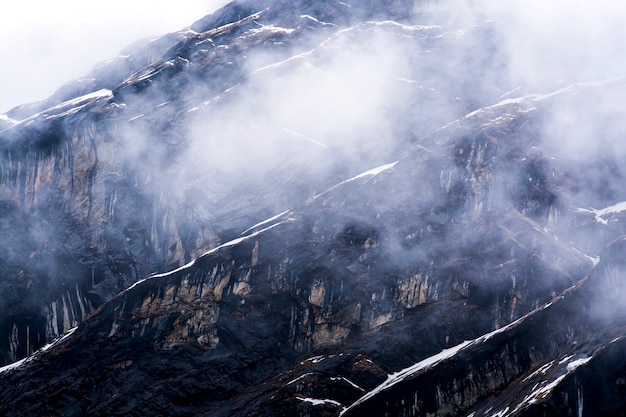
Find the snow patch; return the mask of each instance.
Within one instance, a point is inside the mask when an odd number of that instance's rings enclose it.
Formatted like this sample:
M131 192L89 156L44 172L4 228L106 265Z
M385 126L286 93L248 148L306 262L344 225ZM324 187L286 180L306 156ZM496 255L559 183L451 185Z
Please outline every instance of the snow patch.
M593 267L595 267L599 264L600 260L600 257L598 256L592 256L585 253L571 246L571 248L573 251L578 253L589 260L593 265Z
M565 357L559 361L559 364L562 364L570 360L574 355L569 355Z
M288 382L286 385L290 385L296 382L309 376L314 375L311 373L306 373Z
M315 356L307 359L301 362L300 364L303 365L306 363L316 364L326 359L326 357L322 355L323 356Z
M320 24L323 26L336 26L335 24L326 22L323 22L312 16L308 15L304 14L306 15L300 15L299 17L306 20L310 20L318 24Z
M245 235L249 232L259 227L272 222L282 217L291 212L290 210L286 210L274 216L260 222L242 232L241 235Z
M344 377L330 377L331 381L343 381L347 383L353 387L360 391L365 392L365 390L361 387L348 379Z
M616 214L626 211L626 201L620 202L602 209L587 209L581 208L577 209L578 212L594 214L597 222L608 226L608 221L605 217Z
M180 267L170 271L151 275L134 283L121 293L125 293L136 287L142 283L148 280L167 277L188 269L192 267L196 262L200 258L211 255L224 248L236 245L251 238L255 237L282 224L289 223L292 219L287 219L255 232L249 235L234 239L228 242L222 244L204 253L197 258Z
M329 399L318 399L299 397L295 397L304 402L312 403L314 406L323 405L331 405L339 407L343 407L342 404L337 401Z
M500 410L500 411L495 413L490 416L492 417L504 417L509 410L509 407L504 408L506 409Z
M428 30L442 30L442 26L432 25L407 25L399 23L395 21L389 20L383 21L367 22L368 24L372 24L376 26L391 26L399 28L411 32L416 32Z
M558 365L566 364L564 372L557 376L553 381L541 380L533 387L533 391L528 395L524 399L512 412L510 415L514 415L519 411L529 406L547 398L553 390L556 387L570 374L579 367L584 365L590 361L592 357L584 357L571 361L574 355L567 355L558 362ZM539 370L529 376L522 381L525 382L537 374ZM543 373L545 374L548 368L547 369L545 364L541 369L546 368ZM550 366L555 362L553 361L549 363Z
M376 176L385 171L392 169L400 161L396 161L391 163L380 166L369 170L355 176L349 179L343 181L337 184L325 191L312 197L306 202L309 203L315 200L337 188L343 185L360 179L367 178L364 183L369 181L372 178Z
M553 365L554 361L551 361L541 367L528 376L521 381L525 382L531 379L536 376L540 373L544 375L545 375L549 368Z
M129 119L128 118L128 122L131 122L138 119L143 117L144 115L145 114L142 114L135 116Z
M584 365L590 361L592 359L587 357L588 358L581 358L573 361L567 364L567 371L570 372L578 368L579 367Z
M261 26L261 27L257 29L252 29L247 32L251 34L249 35L254 35L265 32L275 33L290 34L296 30L292 28L277 27L279 26L269 25L261 25L257 22L255 22Z
M323 143L303 134L293 131L282 126L278 126L279 128L289 134L306 140L319 146L324 148L328 148L328 146Z
M445 125L434 131L437 132L453 126L458 125L463 121L477 116L482 115L488 111L501 107L515 104L527 106L525 110L519 109L518 112L528 112L537 109L530 103L538 103L562 94L579 92L581 90L586 88L601 87L615 82L624 81L626 78L622 77L618 77L605 80L584 82L575 83L568 86L546 94L533 94L512 98L507 98L496 103L473 111L460 118ZM508 96L517 90L516 89L504 94L501 98Z
M9 129L34 120L41 116L42 116L49 120L76 113L92 103L104 99L112 99L114 96L112 91L108 89L103 89L80 96L66 101L35 114L15 123L7 129Z
M14 120L9 117L5 114L0 114L0 121L13 124L17 123L18 122Z
M360 404L375 396L381 392L389 389L395 385L425 370L433 367L443 361L451 358L471 346L484 343L498 334L505 332L514 327L539 311L546 309L555 302L563 298L563 295L554 299L540 308L532 311L503 327L472 340L465 341L453 347L448 348L409 367L392 374L388 375L387 380L371 391L367 393L341 412L340 416ZM539 369L550 367L552 363L546 365Z

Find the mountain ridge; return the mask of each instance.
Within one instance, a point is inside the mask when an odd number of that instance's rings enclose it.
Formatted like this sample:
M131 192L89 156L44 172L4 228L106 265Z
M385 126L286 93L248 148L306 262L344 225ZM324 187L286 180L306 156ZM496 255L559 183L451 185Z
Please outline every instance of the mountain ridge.
M492 81L505 61L494 48L493 21L466 30L445 30L414 11L412 2L391 1L353 11L342 2L287 5L269 0L253 10L248 2L233 3L167 39L161 58L131 73L115 86L72 98L32 114L2 132L2 234L13 238L3 244L0 332L3 357L0 409L6 414L97 415L466 415L576 415L617 415L626 405L620 383L625 365L619 354L624 338L621 268L624 230L619 146L610 144L625 131L616 119L626 86L622 77L557 86L552 91L511 96L524 90ZM614 152L598 157L575 138L568 121ZM475 79L473 67L486 75Z

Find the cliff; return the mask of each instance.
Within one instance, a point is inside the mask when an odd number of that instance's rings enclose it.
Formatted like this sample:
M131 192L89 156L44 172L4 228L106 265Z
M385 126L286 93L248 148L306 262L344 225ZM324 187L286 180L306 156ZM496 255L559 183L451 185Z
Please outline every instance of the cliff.
M6 366L0 369L0 409L6 414L94 415L327 416L581 415L617 415L626 406L622 270L624 197L620 147L581 160L565 143L573 132L552 117L567 108L569 118L610 144L625 131L614 115L626 93L624 78L573 83L544 94L511 95L510 84L475 75L501 69L492 22L484 21L463 32L426 24L428 15L414 9L412 2L391 1L369 6L330 1L311 4L237 2L183 30L97 68L89 86L67 86L45 103L16 109L8 115L18 121L0 132L2 209L2 245L0 341Z

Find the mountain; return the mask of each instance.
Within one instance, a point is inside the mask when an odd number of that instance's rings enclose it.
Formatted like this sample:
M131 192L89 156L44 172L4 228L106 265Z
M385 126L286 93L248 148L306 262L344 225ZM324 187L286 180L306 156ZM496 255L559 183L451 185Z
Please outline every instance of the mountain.
M626 410L626 340L624 267L626 194L623 184L626 79L603 67L550 66L547 57L539 77L533 62L515 66L524 49L513 47L520 34L508 15L449 3L393 0L364 2L237 1L181 31L133 45L80 80L65 85L46 101L17 107L0 118L0 248L0 349L5 366L0 369L0 408L4 415L333 416L619 416Z

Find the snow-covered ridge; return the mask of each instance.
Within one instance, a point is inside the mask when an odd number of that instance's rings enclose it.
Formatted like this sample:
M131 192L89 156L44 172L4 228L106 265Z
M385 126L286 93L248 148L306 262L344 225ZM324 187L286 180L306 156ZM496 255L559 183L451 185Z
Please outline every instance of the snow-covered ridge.
M431 31L436 31L440 32L444 29L440 26L436 25L408 25L404 24L391 20L384 20L382 21L373 21L365 22L364 25L382 26L399 28L404 31L412 32Z
M50 120L63 117L80 112L84 108L97 101L112 99L114 96L112 91L107 89L102 89L97 91L80 96L66 101L30 116L27 118L16 122L11 126L5 130L11 129L17 126L28 123L40 117Z
M560 360L556 366L560 369L555 369L553 375L556 374L556 378L551 380L545 378L545 374L554 366L555 361L551 361L523 380L524 383L532 383L533 378L539 376L540 378L539 382L535 383L531 393L526 396L514 409L507 407L492 415L497 415L501 417L505 417L514 415L518 412L548 397L551 393L564 379L578 368L588 363L593 358L588 356L579 357L573 360L574 355L568 355Z
M180 272L188 269L194 266L198 259L217 253L220 250L227 247L234 246L244 241L248 240L274 228L283 224L291 222L294 219L289 218L273 224L248 235L228 241L204 253L197 258L180 267L170 271L151 275L134 283L122 292L122 294L127 292L144 282L152 279L168 277ZM271 222L271 218L265 221L258 224ZM273 218L279 218L283 213L279 215ZM253 228L247 229L249 230L254 229Z
M291 213L292 213L289 209L278 214L260 222L247 229L243 232L241 234L242 236L247 234L247 233L256 229L262 226L272 222Z
M70 329L63 335L55 339L38 350L31 355L27 357L13 363L0 367L0 374L18 368L27 363L31 361L36 357L47 351L54 346L58 345L62 343L72 335L76 330L78 326Z
M585 213L590 213L594 214L597 222L606 225L608 224L608 220L605 217L616 214L626 211L626 201L620 202L602 209L587 209L581 208L577 209L578 212Z
M338 407L342 407L341 403L338 402L334 400L328 399L318 399L299 397L295 397L303 402L307 402L315 406L320 405L332 405Z
M341 182L333 186L327 190L321 193L314 196L305 202L306 205L314 201L330 192L335 189L347 183L353 182L361 179L365 179L364 183L368 182L369 180L385 171L393 169L400 160L394 162L382 165L369 170Z
M382 392L391 388L397 384L423 371L431 368L444 361L453 357L472 346L484 343L498 334L506 332L515 327L538 312L550 308L555 302L559 301L565 297L561 295L533 311L532 311L503 327L490 332L475 339L465 341L453 347L445 349L438 353L397 372L388 375L387 380L371 391L367 393L340 413L340 416ZM580 285L576 284L563 292L566 293ZM577 365L583 364L578 362Z
M14 120L9 117L5 114L0 114L0 122L3 122L13 124L17 123L18 122Z
M136 282L125 290L124 289L123 293L128 291L145 281L150 279L166 277L190 268L196 263L197 259L214 254L223 248L236 245L283 224L293 221L293 218L289 217L292 212L291 210L287 210L258 223L241 233L242 237L234 239L228 242L224 243L209 251L204 253L197 258L182 266L171 271L152 275ZM392 169L399 161L396 161L391 163L379 166L352 177L339 183L327 190L309 199L305 204L312 202L330 191L347 183L361 179L365 179L365 182L385 171ZM250 234L247 233L272 222L274 223L262 229L257 230ZM277 222L280 218L284 219Z
M437 132L450 127L459 125L464 121L469 120L482 115L490 111L503 107L514 105L520 106L516 112L529 112L535 110L534 104L542 102L549 99L570 93L578 93L583 90L591 88L601 87L605 87L611 84L626 83L626 77L619 77L596 81L578 82L545 94L536 93L510 98L506 98L494 104L480 108L469 113L460 118L449 123L434 131ZM519 87L501 96L506 97L518 91Z

